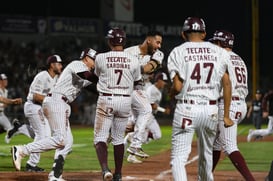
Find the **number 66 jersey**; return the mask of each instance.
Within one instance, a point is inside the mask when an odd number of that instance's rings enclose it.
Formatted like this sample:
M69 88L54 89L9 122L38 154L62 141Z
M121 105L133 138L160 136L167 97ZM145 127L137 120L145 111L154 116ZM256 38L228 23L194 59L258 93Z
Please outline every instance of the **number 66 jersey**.
M170 53L168 57L168 64L167 64L170 77L171 81L177 72L178 76L183 80L183 87L180 93L176 94L176 99L179 100L187 99L191 98L196 99L201 99L216 100L220 97L220 93L222 88L221 83L221 79L224 74L227 70L229 62L229 55L227 51L209 42L186 42L174 48Z

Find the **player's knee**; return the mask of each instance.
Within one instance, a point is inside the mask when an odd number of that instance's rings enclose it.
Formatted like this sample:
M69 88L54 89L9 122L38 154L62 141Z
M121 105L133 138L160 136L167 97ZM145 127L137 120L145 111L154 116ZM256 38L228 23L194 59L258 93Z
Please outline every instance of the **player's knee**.
M65 146L65 142L63 138L57 137L53 137L53 139L56 145L56 147L60 148Z

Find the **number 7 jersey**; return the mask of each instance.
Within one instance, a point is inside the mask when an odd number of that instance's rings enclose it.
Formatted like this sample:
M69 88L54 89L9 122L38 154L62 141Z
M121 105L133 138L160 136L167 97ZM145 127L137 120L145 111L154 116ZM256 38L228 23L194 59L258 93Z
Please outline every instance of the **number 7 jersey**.
M139 62L138 62L137 58L126 52L122 51L108 51L110 52L101 53L96 56L95 65L95 74L99 77L99 81L97 84L97 90L100 92L105 93L118 94L131 95L132 91L133 91L134 81L137 81L141 79L141 75Z
M227 70L229 58L228 52L222 48L209 42L186 42L174 48L170 53L168 57L168 61L167 65L171 80L173 80L176 72L183 81L183 87L180 93L176 95L176 99L181 99L190 98L216 100L220 97L220 93L222 88L221 84L221 80L224 74Z

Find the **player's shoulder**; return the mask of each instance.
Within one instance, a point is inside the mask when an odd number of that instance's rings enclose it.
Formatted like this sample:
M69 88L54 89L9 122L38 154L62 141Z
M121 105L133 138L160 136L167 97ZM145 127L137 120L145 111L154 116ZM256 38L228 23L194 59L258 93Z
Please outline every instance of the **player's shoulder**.
M134 46L130 46L124 49L125 52L139 52L140 50L138 45L132 45Z
M48 71L44 70L43 70L39 72L38 72L35 77L36 78L43 78L49 75Z

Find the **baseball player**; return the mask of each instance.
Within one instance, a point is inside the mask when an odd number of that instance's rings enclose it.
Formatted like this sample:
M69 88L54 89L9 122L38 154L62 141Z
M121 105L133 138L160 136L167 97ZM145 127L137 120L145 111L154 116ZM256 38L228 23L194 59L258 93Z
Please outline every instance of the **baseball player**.
M182 37L186 42L176 47L169 53L167 66L172 83L172 94L174 94L177 101L172 126L172 141L171 160L172 174L175 181L187 181L187 176L185 166L191 151L191 146L194 134L196 132L198 144L198 180L213 181L212 166L212 159L213 145L216 134L218 121L218 102L222 85L224 89L224 95L225 104L224 115L225 127L233 126L233 122L229 117L229 109L231 97L231 85L228 74L226 73L228 64L229 56L227 51L209 42L204 41L206 34L205 24L202 18L196 17L188 17L184 22L182 30Z
M168 108L164 108L160 106L160 102L162 98L162 92L165 87L167 84L168 79L167 75L163 72L157 72L154 79L155 82L146 88L145 92L146 92L153 111L153 114L156 114L158 112L162 112L165 114L170 114L170 109ZM157 140L161 138L161 130L159 125L154 115L152 115L150 120L148 120L147 125L145 131L145 136L144 136L146 144L150 142L152 140ZM129 154L127 158L127 161L131 163L142 163L142 159L141 161L136 155ZM124 142L126 146L129 142L131 142L134 132L129 132L125 137ZM135 125L135 119L130 119L127 125L129 128L132 124Z
M33 130L35 135L34 140L35 142L51 136L50 128L48 122L43 113L42 108L42 103L44 99L51 89L56 82L58 77L62 70L62 61L60 55L52 55L47 58L46 69L38 73L34 78L30 86L27 98L27 100L24 105L24 113L29 122L30 125ZM37 166L39 162L40 158L40 153L31 153L29 159L26 164L25 170L29 171L40 172L45 170Z
M132 100L131 95L133 91L134 83L137 83L141 78L140 66L137 58L128 53L124 52L123 48L126 42L126 33L121 29L117 27L109 29L107 36L106 36L108 44L111 50L97 55L95 63L95 74L98 76L99 80L97 84L97 88L99 95L97 102L94 130L94 143L98 159L101 165L103 180L106 181L120 181L122 178L122 169L124 153L124 147L123 140L127 121L130 115ZM113 145L115 166L114 176L111 172L108 166L108 160L107 140L111 130L111 140Z
M52 170L49 174L48 181L59 180L63 180L62 175L64 163L66 156L72 151L73 137L70 126L69 119L71 112L71 108L69 104L75 100L80 93L82 89L97 81L97 78L91 70L94 69L94 60L96 55L96 51L90 48L87 48L81 53L80 60L75 60L69 63L65 68L58 79L56 83L50 90L46 97L44 99L42 104L42 108L44 115L48 121L50 127L51 133L51 137L47 137L33 142L26 145L20 145L12 146L11 150L12 154L13 163L17 171L21 169L21 162L22 158L33 153L39 153L55 149L54 161Z
M222 30L217 30L214 35L210 40L215 44L225 49L229 54L229 62L228 71L231 82L232 88L232 98L230 108L230 117L233 121L234 125L228 128L225 128L223 119L224 117L224 103L222 98L220 98L219 103L219 120L216 137L213 147L213 166L212 170L213 172L220 158L221 150L228 156L233 164L236 168L247 181L253 181L255 180L248 167L237 145L237 127L240 122L245 118L247 111L247 107L245 99L248 94L248 79L247 68L244 62L241 57L232 51L233 46L234 42L234 35L228 31Z
M250 129L247 137L247 141L250 142L253 137L256 138L257 136L261 136L262 137L267 136L273 134L273 89L272 89L265 93L263 98L262 100L262 104L263 118L268 118L268 124L267 128L263 129L254 130Z
M9 105L13 104L15 105L22 104L22 98L9 99L8 96L8 91L6 87L7 87L8 83L8 77L6 76L7 75L3 73L1 74L0 75L0 125L3 129L4 132L7 132L13 128L13 125L17 125L15 124L12 125L8 118L5 114L4 111L6 106ZM16 119L14 119L13 122L14 123L18 120Z
M152 108L149 101L145 91L144 92L145 82L141 82L143 83L136 85L132 94L132 112L136 120L136 128L134 131L134 135L131 143L127 150L128 153L138 156L142 158L146 158L150 156L142 150L142 145L145 140L145 130L147 126L147 120L151 119L152 113ZM140 64L143 80L146 80L149 75L148 74L152 73L160 67L162 63L165 54L158 49L161 48L162 40L162 36L161 32L155 31L151 31L147 33L147 34L145 39L142 44L129 47L124 50L129 53L138 58Z
M252 100L251 105L248 110L247 114L247 118L250 118L252 114L252 120L253 124L256 129L261 129L263 119L262 114L262 94L261 90L257 89L255 95L255 99Z

